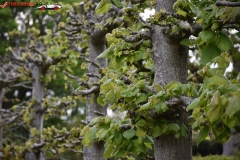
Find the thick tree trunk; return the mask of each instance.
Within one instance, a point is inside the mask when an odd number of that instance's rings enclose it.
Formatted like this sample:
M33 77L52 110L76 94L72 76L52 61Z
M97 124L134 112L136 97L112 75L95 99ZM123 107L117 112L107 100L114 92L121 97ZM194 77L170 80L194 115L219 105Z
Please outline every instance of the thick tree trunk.
M107 60L105 59L96 59L96 57L102 53L105 49L105 38L92 38L90 41L90 50L89 59L96 62L102 67L107 67ZM104 107L100 105L97 103L97 99L98 93L96 93L91 96L88 97L88 100L86 106L86 121L89 122L95 117L94 111L98 111L98 112L106 114L107 112L106 107ZM103 142L94 142L91 148L86 147L85 149L84 147L84 160L103 160L104 144ZM94 74L98 75L98 68L97 68L91 64L90 64L88 68L88 72ZM98 79L94 78L96 77L90 77L89 79L91 83Z
M40 76L44 74L41 68L40 67L33 64L32 69L33 82L32 99L38 101L32 106L33 114L32 112L33 119L31 123L31 128L35 128L40 132L40 137L41 135L42 135L43 123L43 116L44 116L41 104L41 101L44 97L44 84L41 82L40 77ZM44 154L41 152L40 151L36 152L29 151L26 153L25 160L44 160ZM41 141L41 136L40 139L39 144ZM30 135L30 139L32 136L33 135Z
M152 38L153 46L153 57L155 69L155 73L154 82L160 84L164 86L173 80L179 81L182 83L187 83L187 67L188 49L179 44L181 39L174 38L167 35L162 32L162 28L159 26L154 26ZM191 160L192 158L191 128L187 132L187 138L183 138L185 137L175 138L173 134L161 136L155 139L154 140L154 148L155 152L154 155L156 160ZM156 11L160 11L160 9L166 9L170 13L174 12L172 8L173 5L176 0L157 0L156 7ZM179 110L180 119L181 123L185 123L186 118L186 114L184 110Z

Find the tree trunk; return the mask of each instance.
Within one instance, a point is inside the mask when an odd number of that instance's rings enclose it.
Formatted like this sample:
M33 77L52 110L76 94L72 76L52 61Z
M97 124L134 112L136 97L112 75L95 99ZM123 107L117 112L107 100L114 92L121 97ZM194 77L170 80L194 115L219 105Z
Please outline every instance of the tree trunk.
M162 27L155 25L154 28L152 37L153 47L153 57L155 69L155 73L154 82L164 86L170 82L170 81L174 80L178 81L182 83L187 83L187 68L188 50L184 46L180 45L180 39L171 37L167 35L162 32ZM156 160L192 160L192 148L191 131L190 127L187 133L187 137L175 138L173 134L165 135L158 137L154 139L154 148L155 152L154 155ZM157 0L156 7L156 11L160 11L160 9L166 9L168 13L174 13L172 7L175 1L176 0ZM180 119L179 119L181 123L185 123L186 118L186 114L184 110L179 110Z
M233 128L232 131L232 133L230 137L229 141L225 142L223 145L223 155L227 156L231 156L235 154L236 151L240 151L240 133L236 131L237 130ZM233 70L237 73L239 73L240 71L240 62L236 60L233 60Z
M0 155L0 160L2 160L4 157L4 155L2 151L3 143L3 130L1 126L0 128L0 150L1 148ZM6 91L6 88L1 88L0 93L0 109L2 109L3 99L5 95ZM2 120L2 116L0 113L0 123L2 123L3 119Z
M40 140L38 143L42 142L41 141L41 138L43 126L43 116L44 116L41 104L41 101L44 97L44 84L41 82L40 77L40 76L44 74L41 68L40 67L33 64L31 69L33 78L33 85L32 96L32 100L36 100L37 101L32 107L33 112L32 114L33 118L31 124L31 128L36 128L40 133ZM32 152L34 151L29 151L26 153L25 160L44 160L44 153L43 153L40 151ZM31 133L30 135L30 139L32 137Z
M96 62L102 67L107 67L107 59L96 59L96 57L102 53L105 49L106 48L105 43L105 38L93 38L92 36L92 38L89 45L90 49L89 59ZM86 121L89 122L95 117L94 111L98 111L98 112L106 114L107 112L106 107L104 107L98 104L97 101L97 97L99 93L96 93L88 97L88 100L86 106ZM103 160L104 144L103 142L95 142L90 148L86 147L84 150L83 154L84 160ZM88 71L90 73L98 75L98 68L97 68L91 64L89 64ZM91 83L97 80L95 77L89 77L90 83Z

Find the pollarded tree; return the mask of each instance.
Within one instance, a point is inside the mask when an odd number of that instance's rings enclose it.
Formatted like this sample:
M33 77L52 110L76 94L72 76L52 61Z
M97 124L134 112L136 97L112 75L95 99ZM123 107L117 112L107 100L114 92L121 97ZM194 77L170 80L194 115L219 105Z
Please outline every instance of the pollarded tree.
M96 27L100 27L99 33L105 33L108 47L97 58L108 58L110 62L107 69L101 68L97 76L102 76L100 81L96 81L87 93L91 92L95 88L100 88L100 92L96 89L95 95L98 103L104 106L108 103L111 109L115 109L128 112L123 120L112 119L107 116L96 117L80 132L84 137L82 141L83 145L91 145L97 141L104 141L105 150L103 156L105 158L116 156L126 156L128 152L134 152L141 156L145 155L149 157L148 152L154 148L154 159L191 159L191 129L200 130L197 143L201 142L212 130L217 140L224 141L229 139L231 127L239 128L239 107L235 104L239 104L239 78L228 79L223 75L232 59L227 52L233 47L229 29L239 30L238 21L239 12L237 8L223 7L218 6L222 4L232 4L205 0L201 1L174 0L166 1L157 0L153 1L137 1L101 0L96 7L97 2L81 3L81 12L88 11L84 17L71 15L75 21L70 21L70 25L79 25L79 32L82 26L89 25L83 32L92 31L90 35L94 37ZM189 77L189 82L187 82L188 73L187 66L188 51L187 47L201 54L201 61L204 67ZM145 8L155 6L156 13L147 21L142 21L138 14ZM107 34L109 24L113 24L120 19L122 24L113 29L111 33ZM112 12L119 14L108 18L105 22L103 18L109 16ZM93 11L86 10L92 7L99 16L94 15ZM83 94L85 90L79 90L79 94ZM101 44L98 39L94 39L97 43ZM90 46L90 57L93 57Z
M44 119L47 119L52 116L60 116L64 114L64 110L76 105L75 101L70 97L57 98L59 97L46 97L46 86L51 80L56 78L55 71L60 69L62 67L70 72L70 67L77 64L76 54L70 51L68 42L65 36L64 32L58 32L58 25L63 14L59 12L51 15L54 23L53 29L49 29L47 35L39 36L40 31L34 27L27 30L27 39L20 39L26 44L21 44L14 48L10 47L7 55L10 60L5 66L12 64L18 67L18 71L20 80L31 82L32 92L31 91L32 98L28 101L19 103L11 108L14 112L11 114L16 113L17 117L11 121L13 123L5 126L9 128L12 126L23 126L29 130L29 135L23 143L12 141L7 135L3 138L10 139L3 150L5 155L9 155L14 157L23 158L27 160L41 160L46 159L46 153L41 149L49 150L54 154L59 154L54 149L58 144L53 145L53 140L62 142L61 137L67 136L71 137L72 132L66 132L66 129L58 130L54 127L43 129ZM10 37L18 41L22 33L15 30L9 33ZM65 146L58 146L62 151ZM64 7L62 11L68 10L68 7ZM73 129L72 129L74 135L78 131ZM9 111L5 113L11 113L10 109ZM48 149L50 145L52 149ZM11 72L8 73L11 77ZM8 85L2 84L6 87ZM6 120L2 122L8 122ZM2 76L7 76L3 74Z

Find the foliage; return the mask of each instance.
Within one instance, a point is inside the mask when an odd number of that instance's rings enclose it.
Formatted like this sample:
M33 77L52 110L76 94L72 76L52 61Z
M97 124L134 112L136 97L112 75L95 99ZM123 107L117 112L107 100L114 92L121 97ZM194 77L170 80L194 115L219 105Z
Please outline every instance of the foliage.
M40 79L44 86L54 80L57 72L64 70L65 87L70 89L71 94L64 97L45 97L38 103L35 98L17 105L14 108L16 114L21 113L23 123L30 129L31 137L22 144L13 148L20 153L19 158L27 150L38 150L43 149L49 157L58 157L67 148L77 153L81 152L83 147L90 147L96 142L103 141L105 150L103 154L103 158L118 157L127 157L128 153L137 153L139 157L147 158L152 156L154 138L164 135L173 134L177 139L181 136L187 136L188 125L193 129L200 131L197 141L197 145L206 138L212 129L217 141L225 142L229 139L231 128L240 128L240 110L239 106L240 96L240 74L231 79L225 76L226 69L232 61L230 51L234 48L233 34L229 29L236 29L239 35L239 8L221 7L217 6L213 0L192 1L184 0L177 0L173 7L177 14L170 14L165 10L161 10L153 15L146 21L142 20L139 14L146 9L152 9L155 5L155 1L138 1L102 0L98 2L85 0L78 4L74 4L72 9L68 4L61 10L49 13L53 18L53 30L47 30L47 35L40 35L41 31L33 27L28 29L28 39L25 46L13 50L9 48L15 59L24 63L19 69L20 73L20 80L33 82L34 78L29 64L43 66ZM204 67L197 72L189 76L189 81L186 85L177 81L172 81L165 86L154 83L154 67L152 53L152 29L156 24L162 27L162 34L166 34L173 38L182 39L181 44L201 54L201 62ZM51 116L59 116L64 115L64 110L76 106L76 101L86 101L86 97L90 95L97 96L97 103L103 106L108 105L109 109L126 112L126 116L121 119L113 118L98 112L92 121L68 130L66 128L58 129L54 126L38 130L30 125L36 111L32 108L39 103L44 111L46 120ZM91 47L90 42L99 35L106 39L107 47L93 62L89 54ZM77 66L80 58L86 60L81 65L81 69L85 70L89 64L94 66L99 74L86 73L81 76L74 76L72 67ZM179 114L180 110L188 113L188 124L183 124L179 120ZM107 58L109 62L107 68L101 67L98 61L103 58ZM4 152L9 153L12 146L7 143ZM10 36L20 36L19 31L9 32ZM69 16L66 20L60 22L61 16ZM15 51L21 51L20 58L16 56ZM93 76L95 80L90 80Z

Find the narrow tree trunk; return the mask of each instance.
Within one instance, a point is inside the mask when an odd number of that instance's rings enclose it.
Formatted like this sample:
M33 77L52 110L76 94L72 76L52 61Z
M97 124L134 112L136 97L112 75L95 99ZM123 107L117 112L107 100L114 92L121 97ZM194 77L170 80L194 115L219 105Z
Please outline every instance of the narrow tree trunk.
M41 135L42 135L43 123L43 117L44 115L42 110L41 101L44 97L44 84L41 82L40 77L40 76L44 74L41 68L40 67L33 64L32 69L33 82L32 99L38 101L32 106L33 114L32 112L33 119L31 123L31 128L35 128L40 132L40 137ZM28 151L25 157L25 160L43 160L45 159L43 153L39 151L36 152ZM41 136L40 139L39 144L41 141ZM30 135L30 139L32 136L33 135Z
M3 141L3 130L1 126L0 128L0 150L1 148L0 153L0 160L3 160L4 156L2 149L3 149L3 143L2 145ZM1 89L0 92L0 109L2 109L3 99L5 95L6 91L6 88L0 88ZM0 113L0 123L2 123L3 119L2 120L2 116Z
M96 38L91 38L89 46L90 46L90 50L89 59L96 62L102 67L107 67L107 60L105 59L96 59L96 57L102 53L105 49L105 38L100 39ZM97 99L98 93L93 94L93 95L88 97L88 100L86 106L86 121L89 122L95 117L94 111L98 111L98 112L106 114L107 113L106 109L107 108L102 106L97 103ZM94 142L91 148L86 147L85 149L84 147L84 152L83 157L84 155L84 160L103 160L104 144L103 142ZM90 64L88 68L88 72L94 74L98 75L98 68L97 68L91 64ZM94 78L96 77L90 77L89 79L91 83L98 79Z
M153 47L153 57L155 69L155 73L154 82L160 84L164 86L173 80L179 81L182 83L187 83L187 61L188 53L187 49L180 44L180 39L174 38L167 35L163 33L161 27L156 25L154 28L152 37ZM156 160L191 160L192 158L191 128L187 132L187 138L182 137L178 138L179 139L175 138L173 134L160 136L154 139L154 148L155 152L154 155ZM160 9L166 9L170 13L174 12L172 8L173 5L176 0L157 0L156 7L156 11L160 11ZM184 110L179 110L180 119L181 123L184 123L186 119L186 114Z

